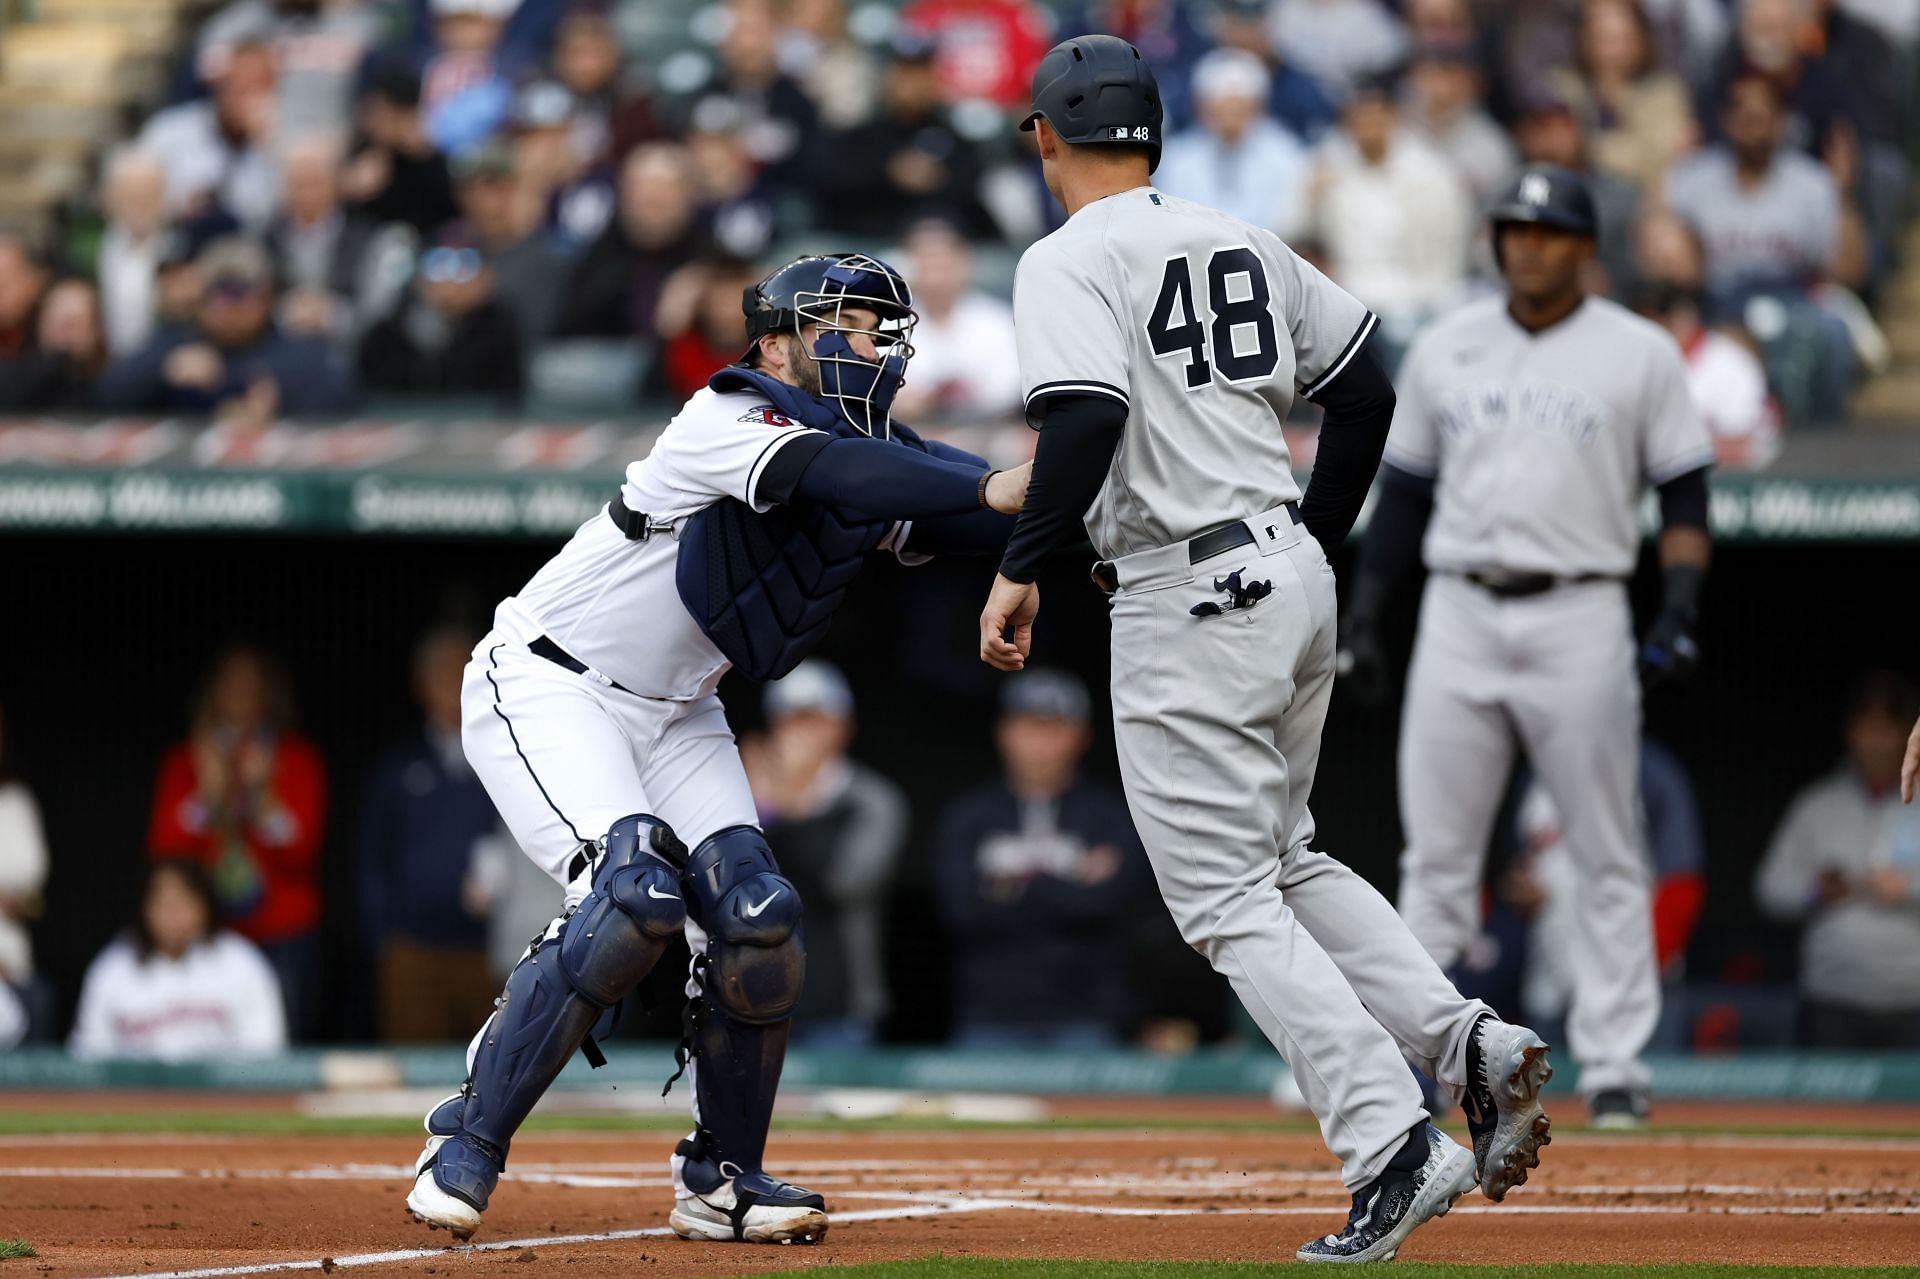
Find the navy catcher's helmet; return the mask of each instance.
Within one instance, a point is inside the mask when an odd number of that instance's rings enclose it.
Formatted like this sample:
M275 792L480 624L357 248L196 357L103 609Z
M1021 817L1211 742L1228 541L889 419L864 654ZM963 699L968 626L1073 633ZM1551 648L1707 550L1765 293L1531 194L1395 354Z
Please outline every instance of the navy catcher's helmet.
M905 278L887 263L864 254L842 253L798 258L743 291L743 306L750 342L749 355L764 335L786 331L797 336L805 325L818 329L810 352L819 365L823 395L838 402L852 424L869 435L885 436L890 433L890 407L913 352L911 337L917 318ZM849 306L872 310L878 317L877 329L868 334L881 357L877 363L856 355L846 335L856 331L842 321L841 308Z
M1163 111L1156 78L1136 47L1113 35L1095 34L1063 40L1047 53L1034 72L1031 93L1032 111L1019 128L1031 132L1036 118L1044 117L1063 142L1071 144L1122 144L1146 147L1150 172L1157 167L1161 155Z

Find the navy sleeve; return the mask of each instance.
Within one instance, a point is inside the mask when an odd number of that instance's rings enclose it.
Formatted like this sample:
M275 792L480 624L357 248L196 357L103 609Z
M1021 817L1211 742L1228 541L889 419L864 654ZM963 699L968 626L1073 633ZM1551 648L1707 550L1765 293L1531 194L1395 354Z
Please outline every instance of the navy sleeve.
M927 453L943 460L971 466L981 470L992 469L986 459L939 440L926 440L921 443Z
M911 555L949 556L953 555L998 556L1004 553L1016 523L1016 517L988 509L980 509L966 514L929 517L913 521L903 550Z
M836 438L817 446L803 439L785 447L769 462L768 474L779 471L771 486L764 475L757 494L777 500L797 498L879 519L917 519L931 516L958 515L979 510L981 469L939 459L885 440ZM813 450L796 474L781 466L785 455L804 444Z

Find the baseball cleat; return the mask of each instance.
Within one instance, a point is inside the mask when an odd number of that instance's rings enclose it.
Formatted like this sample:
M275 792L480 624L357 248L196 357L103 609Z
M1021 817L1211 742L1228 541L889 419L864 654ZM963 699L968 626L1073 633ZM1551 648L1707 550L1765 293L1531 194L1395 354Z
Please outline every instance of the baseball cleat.
M1548 1045L1533 1031L1485 1016L1476 1024L1470 1040L1468 1082L1462 1100L1472 1139L1480 1187L1488 1199L1499 1202L1539 1164L1539 1149L1551 1143L1551 1121L1542 1108L1539 1095L1552 1074Z
M415 1165L415 1180L405 1202L413 1217L433 1229L447 1229L457 1241L466 1242L476 1231L489 1196L499 1177L502 1161L475 1139L458 1135L465 1097L463 1093L448 1098L427 1115L428 1140Z
M671 1165L676 1185L676 1202L668 1223L681 1238L718 1242L742 1242L768 1244L819 1243L827 1234L828 1222L823 1196L781 1181L762 1171L746 1172L730 1161L710 1159L702 1134L678 1143Z
M1639 1131L1647 1128L1649 1107L1646 1095L1625 1089L1610 1089L1597 1092L1588 1101L1590 1124L1595 1130L1612 1131Z
M1423 1123L1408 1138L1422 1137L1426 1144L1423 1163L1411 1172L1390 1167L1355 1194L1345 1230L1339 1235L1330 1234L1301 1246L1296 1255L1300 1261L1323 1263L1357 1263L1393 1260L1399 1246L1415 1228L1434 1217L1445 1215L1459 1197L1472 1188L1476 1181L1474 1155L1429 1123Z

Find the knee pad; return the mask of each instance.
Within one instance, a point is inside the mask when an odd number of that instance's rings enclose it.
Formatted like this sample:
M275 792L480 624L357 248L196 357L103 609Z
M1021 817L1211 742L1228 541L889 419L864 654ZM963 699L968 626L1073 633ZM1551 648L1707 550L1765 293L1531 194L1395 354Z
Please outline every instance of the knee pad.
M652 968L665 946L684 926L687 906L679 888L677 867L685 862L685 850L668 827L649 816L637 815L624 818L610 829L594 876L592 889L563 927L559 939L560 962L567 979L582 996L602 1007L624 998Z
M688 911L709 936L702 981L705 997L723 1012L750 1024L772 1023L788 1018L799 999L804 979L805 959L801 930L802 904L794 887L780 872L760 830L745 826L723 829L693 851L681 880L688 894Z

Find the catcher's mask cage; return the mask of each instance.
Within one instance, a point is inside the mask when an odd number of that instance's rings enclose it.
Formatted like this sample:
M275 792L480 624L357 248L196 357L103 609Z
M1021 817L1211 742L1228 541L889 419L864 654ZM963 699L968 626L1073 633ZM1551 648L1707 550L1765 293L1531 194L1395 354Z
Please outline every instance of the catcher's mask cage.
M814 325L817 333L809 350L819 367L822 395L835 401L851 424L871 437L890 438L891 406L914 351L911 339L917 320L909 286L899 272L881 260L864 254L846 253L797 260L747 291L748 330L754 341L770 332L790 332L798 338L806 325ZM872 330L848 324L844 312L851 307L872 311L878 320ZM852 347L851 336L866 336L875 346L878 359L862 358Z

